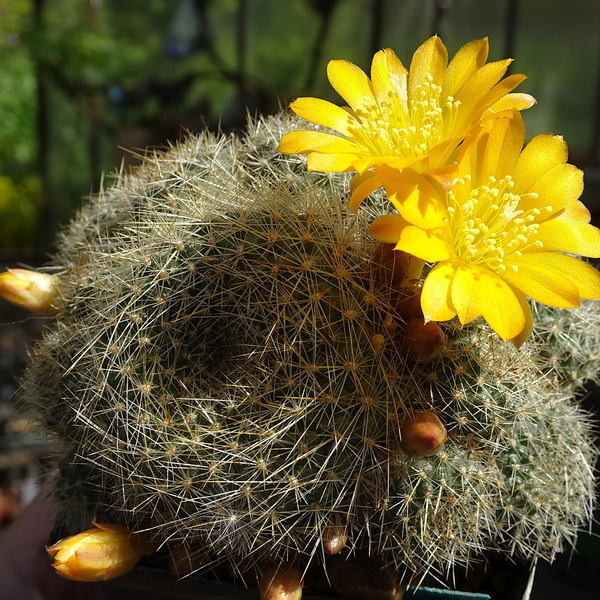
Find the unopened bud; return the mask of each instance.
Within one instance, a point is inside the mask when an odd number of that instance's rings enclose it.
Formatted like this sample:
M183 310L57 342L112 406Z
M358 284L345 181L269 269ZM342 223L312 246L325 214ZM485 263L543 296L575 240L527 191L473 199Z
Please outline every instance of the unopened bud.
M438 356L442 349L445 343L445 337L443 332L437 323L432 321L425 323L423 318L416 317L408 320L404 329L403 338L399 350L406 358L412 361L422 362L426 362Z
M127 573L132 570L148 548L136 535L131 534L127 528L122 526L92 522L95 528L61 540L46 549L54 561L53 566L58 574L67 579L78 581L102 581L114 578Z
M372 259L371 268L374 280L382 284L394 287L400 287L405 279L409 266L411 255L399 250L394 250L395 244L384 243L379 246Z
M298 568L289 563L285 563L280 565L271 565L263 569L259 579L258 584L261 600L300 600L302 595L302 575Z
M18 306L45 315L50 315L56 312L54 304L58 293L57 276L24 269L9 269L5 272L0 274L0 296Z
M447 439L447 435L445 427L437 416L434 411L418 411L413 414L404 418L401 425L400 430L401 438L400 447L404 453L411 457L422 458L436 454L442 447Z
M423 318L423 311L421 307L421 289L413 287L403 288L403 292L397 301L395 307L398 314L406 321L412 318Z
M332 555L340 553L346 545L348 538L345 527L338 525L331 525L324 528L321 535L324 553L328 555Z

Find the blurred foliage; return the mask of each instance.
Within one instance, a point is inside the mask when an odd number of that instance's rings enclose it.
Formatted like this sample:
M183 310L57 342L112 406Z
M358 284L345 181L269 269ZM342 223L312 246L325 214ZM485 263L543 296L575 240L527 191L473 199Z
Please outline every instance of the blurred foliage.
M506 24L508 0L486 4L475 0L317 0L17 0L0 0L0 174L12 183L0 192L13 198L14 209L5 202L0 225L0 247L31 239L32 220L23 220L21 237L7 233L19 230L18 221L38 203L46 210L42 225L50 228L69 219L81 196L98 188L102 171L111 172L126 155L118 146L138 148L160 145L206 125L231 131L244 125L247 113L273 112L299 95L316 95L336 102L340 100L327 81L324 65L332 58L346 58L367 70L374 50L390 46L407 63L415 48L437 28L452 55L465 41L484 36L490 37L492 61L505 56L507 26L516 31L514 48L515 72L526 72L531 78L520 87L538 98L539 104L525 114L529 136L545 131L562 132L578 157L591 146L598 77L598 31L600 27L600 3L594 0L520 0L517 23ZM17 189L27 209L18 208ZM24 184L36 176L39 185Z

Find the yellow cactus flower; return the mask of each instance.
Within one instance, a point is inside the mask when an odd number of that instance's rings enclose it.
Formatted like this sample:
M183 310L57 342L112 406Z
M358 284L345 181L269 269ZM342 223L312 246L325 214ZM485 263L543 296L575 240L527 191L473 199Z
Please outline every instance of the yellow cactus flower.
M47 551L54 560L53 566L58 574L67 579L78 581L102 581L114 578L125 574L132 570L148 548L136 535L132 535L128 529L122 526L92 522L95 528L64 539L47 548Z
M377 175L384 184L389 198L400 213L381 216L372 223L369 233L381 241L396 243L396 248L436 265L427 276L422 289L421 304L426 320L445 321L457 315L463 325L482 315L503 340L512 340L518 347L532 330L532 317L525 295L550 306L571 308L579 306L581 298L600 299L600 274L588 264L569 254L600 258L600 230L589 224L590 214L578 199L583 189L583 173L567 161L567 147L562 138L551 134L538 135L523 149L525 130L521 115L515 110L511 117L488 120L461 147L456 181L448 188L432 177L407 168L402 172L384 165L376 167Z
M9 269L5 272L0 274L0 296L13 304L40 314L50 315L55 312L54 303L58 295L57 276L24 269Z
M413 56L409 71L391 49L381 50L373 57L370 80L360 68L346 60L333 60L328 65L328 76L332 85L348 104L350 108L342 108L324 100L315 98L300 98L291 104L291 109L300 116L312 122L339 132L341 136L318 131L292 131L282 137L278 150L284 153L308 153L308 170L329 172L358 171L352 183L353 192L349 207L355 211L366 197L381 185L371 168L378 164L387 164L400 170L410 166L420 172L449 169L453 152L475 125L488 115L509 109L525 109L536 102L530 95L509 93L525 79L524 75L514 74L502 79L511 59L486 64L488 53L488 39L475 40L463 46L448 65L447 49L438 37L434 36L421 45Z

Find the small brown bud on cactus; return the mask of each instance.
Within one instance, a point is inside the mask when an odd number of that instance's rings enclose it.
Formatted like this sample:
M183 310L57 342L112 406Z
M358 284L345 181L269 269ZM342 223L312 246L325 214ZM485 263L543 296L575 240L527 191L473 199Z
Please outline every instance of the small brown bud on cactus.
M398 314L406 321L412 318L423 318L423 311L421 307L421 290L414 287L404 288L402 296L398 300L395 307Z
M0 275L0 296L18 306L45 315L52 315L55 311L54 303L57 296L57 276L24 269L9 269Z
M263 569L259 579L258 584L261 600L300 600L302 595L302 576L298 568L289 563L285 563L280 565L271 565Z
M424 362L431 360L439 355L445 343L445 337L443 332L437 323L432 321L425 323L423 318L416 317L408 320L405 327L402 340L399 351L411 361Z
M376 334L371 337L371 344L374 350L378 351L382 349L385 343L385 337L380 334Z
M54 560L53 566L58 574L67 579L78 581L102 581L114 578L125 574L132 570L144 554L147 548L142 542L125 527L111 524L102 524L94 522L94 528L64 539L47 548L47 551Z
M404 453L411 457L422 458L436 454L442 447L447 439L447 435L445 427L437 416L434 411L417 411L411 416L407 416L403 421L400 428L401 438L400 447Z
M332 525L324 528L322 535L323 547L325 554L332 555L337 554L343 550L348 540L348 536L344 527L340 525Z
M404 281L409 267L411 256L403 251L394 250L394 244L383 243L379 246L372 259L372 263L371 268L374 280L379 283L396 287L400 287Z

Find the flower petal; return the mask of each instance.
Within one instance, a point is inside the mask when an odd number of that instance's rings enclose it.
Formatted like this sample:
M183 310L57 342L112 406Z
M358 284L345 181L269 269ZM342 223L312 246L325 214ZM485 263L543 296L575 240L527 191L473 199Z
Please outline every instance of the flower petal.
M508 93L490 107L489 110L496 113L506 110L519 110L519 111L527 109L537 103L536 99L531 95L524 93Z
M450 62L447 69L443 85L443 101L449 96L454 96L466 81L480 68L485 64L489 50L489 44L487 38L474 40L462 46L455 55Z
M566 144L561 136L556 136L552 134L541 134L534 137L524 148L518 160L513 173L513 177L515 184L513 191L516 194L526 193L535 183L538 179L553 167L566 162L568 154L568 150Z
M422 229L411 225L402 229L400 233L400 237L397 242L396 249L401 250L429 262L437 262L449 259L451 257L451 253L447 243L441 238L430 231L425 231Z
M531 308L523 293L517 289L511 287L514 294L520 303L525 319L525 324L523 330L513 338L510 338L510 342L517 348L520 348L525 341L529 338L533 330L533 318Z
M406 227L410 225L400 214L389 214L387 215L382 215L376 218L368 229L367 234L384 243L391 243L396 244L400 237L401 231Z
M526 324L526 319L520 302L509 284L492 271L471 264L463 263L457 270L451 286L451 300L463 325L482 315L494 330L506 341L515 337L522 332Z
M518 208L525 211L535 208L544 209L548 206L552 206L552 212L543 212L546 218L563 210L572 203L578 200L583 191L583 172L572 164L564 163L552 167L537 180L526 193L536 193L538 198L523 199Z
M314 131L292 131L287 133L281 138L278 151L289 154L294 153L304 153L316 151L326 153L336 153L357 155L361 153L362 149L355 143L347 139L340 136L322 132Z
M433 36L421 45L415 52L412 59L409 72L408 85L409 98L414 100L416 88L427 81L430 75L434 84L442 85L448 61L448 54L446 48L438 36Z
M361 203L371 194L382 185L381 181L377 178L374 172L370 171L366 171L354 176L351 181L351 195L348 206L352 212L357 213Z
M349 132L349 127L356 122L356 118L351 115L348 111L328 101L316 98L304 97L296 100L290 104L290 108L299 116L307 120L340 132L341 133L350 137Z
M578 287L564 272L563 255L551 252L526 253L519 258L512 259L505 262L507 269L502 273L502 277L512 285L534 299L545 304L562 308L573 308L580 305L580 295ZM512 269L513 264L518 270Z
M550 251L565 252L593 258L600 258L600 230L593 226L584 222L567 219L557 218L540 223L538 231L538 238L543 244L544 251Z
M397 93L397 89L394 83L401 82L409 73L392 49L385 49L376 53L373 58L371 69L371 77L373 90L378 102L389 101L389 93L393 94Z
M456 270L457 265L457 261L445 261L437 264L430 272L427 276L422 289L421 300L421 305L424 315L426 321L444 321L454 318L457 313L452 304L450 297L450 290Z
M326 154L315 152L311 152L307 158L307 170L310 172L314 171L321 172L341 172L354 171L352 164L359 158L355 155L349 154Z
M356 111L360 110L366 105L374 104L374 95L371 83L368 77L359 67L348 61L344 60L333 60L328 63L327 70L328 77L331 84L341 97L348 103L350 107Z

